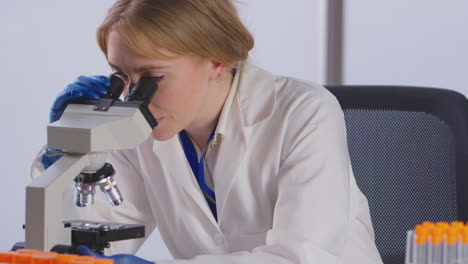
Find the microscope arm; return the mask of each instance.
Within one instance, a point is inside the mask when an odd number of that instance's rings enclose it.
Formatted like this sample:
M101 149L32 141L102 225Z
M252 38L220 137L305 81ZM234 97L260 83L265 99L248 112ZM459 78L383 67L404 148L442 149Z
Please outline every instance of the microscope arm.
M63 204L63 191L68 188L72 184L73 180L83 169L89 165L89 154L65 154L60 159L29 184L26 189L26 223L25 227L26 241L26 248L48 251L57 243L69 243L71 239L71 235L69 230L64 229L62 213Z

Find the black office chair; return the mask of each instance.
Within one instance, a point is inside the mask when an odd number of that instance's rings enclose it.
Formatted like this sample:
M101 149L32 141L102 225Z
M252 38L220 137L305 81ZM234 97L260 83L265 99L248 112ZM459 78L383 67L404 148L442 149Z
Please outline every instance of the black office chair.
M376 237L377 246L385 263L404 263L406 232L424 221L468 221L468 101L464 96L454 91L431 88L384 86L328 86L327 88L337 97L344 111L347 129L350 155L357 183L368 199Z

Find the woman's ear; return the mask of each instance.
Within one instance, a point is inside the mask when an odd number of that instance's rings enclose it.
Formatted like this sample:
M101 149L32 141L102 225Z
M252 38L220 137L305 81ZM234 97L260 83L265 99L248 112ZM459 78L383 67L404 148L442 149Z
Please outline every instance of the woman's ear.
M226 71L227 67L223 64L221 62L210 59L209 61L210 67L210 74L209 76L210 80L219 80L223 75Z

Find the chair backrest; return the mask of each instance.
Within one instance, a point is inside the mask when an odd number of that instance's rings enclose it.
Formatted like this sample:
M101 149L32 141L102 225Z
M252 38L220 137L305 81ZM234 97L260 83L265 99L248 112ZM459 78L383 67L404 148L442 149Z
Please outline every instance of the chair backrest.
M468 221L468 102L465 96L453 91L433 88L389 86L328 86L327 88L337 97L345 113L349 150L353 168L358 185L368 199L376 237L377 246L385 263L404 263L406 232L424 221Z

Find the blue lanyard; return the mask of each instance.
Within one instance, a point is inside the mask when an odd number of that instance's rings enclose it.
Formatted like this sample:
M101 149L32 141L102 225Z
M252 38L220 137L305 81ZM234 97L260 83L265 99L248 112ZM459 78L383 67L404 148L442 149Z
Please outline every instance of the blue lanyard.
M208 144L211 140L215 134L216 126L215 126L208 139L202 151L200 157L199 162L197 158L197 153L194 146L192 142L188 136L185 130L181 131L179 134L180 139L181 139L184 151L185 154L193 172L202 191L215 218L217 220L216 204L216 200L214 191L209 188L206 183L204 175L204 157Z

